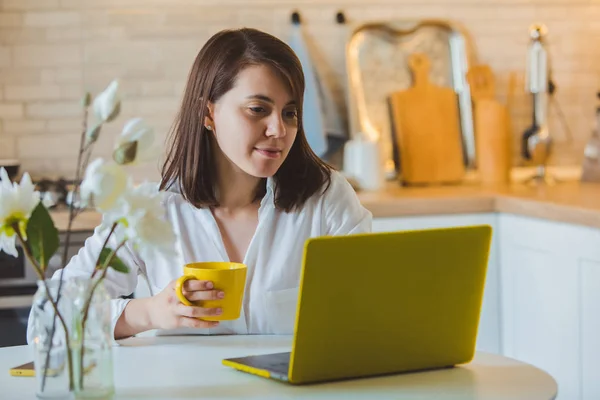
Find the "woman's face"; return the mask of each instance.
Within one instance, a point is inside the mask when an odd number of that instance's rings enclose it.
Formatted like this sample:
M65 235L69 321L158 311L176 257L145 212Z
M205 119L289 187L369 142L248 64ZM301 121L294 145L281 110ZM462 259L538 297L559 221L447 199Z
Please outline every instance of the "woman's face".
M212 127L218 145L225 157L243 171L251 176L263 178L273 176L284 162L295 139L298 127L297 109L290 92L280 77L268 65L249 66L238 74L234 87L226 93L215 104L208 104L212 119L206 118L205 125Z

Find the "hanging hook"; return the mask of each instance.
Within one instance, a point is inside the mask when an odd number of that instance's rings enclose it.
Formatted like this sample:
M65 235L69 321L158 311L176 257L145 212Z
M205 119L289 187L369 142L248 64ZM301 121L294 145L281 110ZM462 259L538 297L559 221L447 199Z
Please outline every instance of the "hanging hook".
M336 15L336 20L338 24L343 24L347 21L346 20L344 13L342 11L338 11Z
M291 16L291 20L293 24L298 25L301 23L300 14L296 11L294 11Z

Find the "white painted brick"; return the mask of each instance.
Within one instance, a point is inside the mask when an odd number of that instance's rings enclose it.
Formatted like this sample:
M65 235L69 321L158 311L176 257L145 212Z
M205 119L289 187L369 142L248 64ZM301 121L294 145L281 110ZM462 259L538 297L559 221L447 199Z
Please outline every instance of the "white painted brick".
M26 114L28 118L37 119L59 119L69 117L78 117L81 113L81 107L78 101L57 101L55 102L40 102L27 104L26 109Z
M165 6L165 0L87 0L86 7L91 8L100 8L107 7L105 8L124 7L140 7L161 6ZM197 6L199 2L198 0L169 0L168 3L169 7L178 7L182 6L189 7ZM222 4L224 3L222 1L214 0L203 0L201 5L208 6ZM261 0L254 0L254 2L258 2ZM234 3L236 2L228 1L228 3Z
M40 71L36 69L28 69L6 68L0 68L0 85L13 84L32 84L41 83L40 76Z
M197 41L193 40L161 40L159 41L154 41L154 48L157 54L156 55L162 65L166 63L173 65L172 64L186 65L189 69L201 47Z
M161 96L170 95L174 94L174 86L172 82L168 81L158 81L156 82L142 82L141 87L140 94L144 96Z
M126 81L133 80L148 79L147 75L134 78L133 77L125 79L125 70L122 66L114 65L88 65L90 66L85 66L83 80L85 86L88 91L95 93L102 90L114 79L118 78ZM156 79L156 76L152 77Z
M80 16L79 12L73 11L54 11L50 12L29 12L24 15L24 25L30 27L57 27L78 25L80 22Z
M19 157L28 158L66 157L76 155L80 140L80 133L57 134L28 135L19 138L17 146Z
M25 67L68 66L77 65L81 63L81 55L80 46L76 45L25 45L23 46L15 46L13 49L14 66Z
M23 22L23 14L19 13L9 12L3 12L5 13L0 13L0 27L18 27L22 26Z
M62 119L48 121L47 125L47 129L49 132L68 133L74 133L81 132L82 128L82 117L78 118Z
M103 65L86 65L85 70L84 83L91 91L102 90L114 79L120 79L124 82L131 81L146 81L161 80L167 77L164 63L160 65L149 65L145 64L137 65L131 60L129 64L122 63L118 65L111 64Z
M18 27L0 28L0 42L6 45L40 44L46 43L46 33L44 28L35 28L23 29Z
M25 158L21 155L19 159L22 169L29 172L33 179L37 180L43 178L55 179L63 176L75 176L73 175L64 175L64 171L59 169L61 159L57 158L51 158L48 155L43 158Z
M7 85L5 88L5 96L7 100L38 100L59 99L61 96L61 90L60 86L54 85L46 85L42 86L36 85Z
M5 67L7 67L11 65L11 55L10 50L9 48L4 46L0 46L0 68Z
M174 91L175 95L179 96L183 96L187 82L185 79L176 79L178 80L173 80Z
M157 52L155 49L155 44L150 42L91 42L84 45L84 56L86 64L113 64L132 63L136 65L146 65L155 63L157 60Z
M17 158L16 144L16 140L14 136L8 135L2 134L4 135L0 135L0 158L11 159Z
M127 102L127 106L131 109L133 113L139 114L145 116L158 114L160 115L173 116L179 105L179 98L174 96L169 98L164 97L158 98L160 97L145 99L146 98L135 99L131 99Z
M4 10L50 10L59 8L59 0L3 0L3 3L2 3Z
M188 74L190 69L192 65L191 63L185 64L179 63L179 65L170 65L166 67L161 71L164 76L169 79L178 80L187 79Z
M82 98L84 94L84 90L82 84L62 84L61 87L61 98L67 100L77 100Z
M24 109L23 104L17 103L0 103L0 118L7 119L18 119L23 117L24 113Z
M87 41L119 40L125 40L128 36L126 27L118 26L104 26L100 27L90 26L85 25L81 29L82 40ZM157 27L154 27L155 31L161 29Z
M577 149L593 120L594 88L600 84L597 74L598 58L592 40L582 41L582 37L596 37L600 31L600 5L589 0L464 0L449 2L442 0L379 0L374 4L345 0L254 0L250 6L246 0L68 0L0 0L8 11L0 14L0 42L7 51L3 54L0 45L0 100L4 85L60 86L60 97L74 101L41 101L26 105L26 119L4 121L4 130L18 131L17 121L44 124L44 133L77 133L81 110L77 107L81 87L98 92L113 78L120 78L125 99L121 120L133 116L145 116L157 127L169 127L180 100L192 60L208 37L220 29L241 26L257 27L287 40L290 32L289 15L293 9L299 8L309 37L319 50L315 62L324 68L324 81L330 84L341 109L345 109L345 62L342 42L351 25L371 19L430 18L448 18L462 23L475 40L477 59L490 63L496 74L498 98L504 99L507 91L507 77L511 70L523 74L529 25L538 19L548 24L555 76L560 92L559 97L576 138L573 146L557 146L555 161L577 160ZM511 112L513 116L515 162L520 162L518 150L520 132L530 123L530 100L522 93L520 81ZM75 154L52 159L45 150L26 159L35 166L70 172L75 161ZM57 58L55 52L37 51L38 56L25 55L17 49L24 45L73 44L70 53ZM107 129L97 150L110 156L110 143L118 131ZM351 24L343 27L334 24L335 11L343 8Z
M113 12L108 15L108 25L125 26L153 26L162 25L165 20L165 11L158 9L143 8L141 9L136 9L129 11Z
M59 69L47 69L41 71L41 79L42 83L54 83L62 85L63 84L81 83L83 80L83 73L82 69L76 68L61 68Z
M98 9L99 8L87 9L94 7L88 3L90 3L88 0L86 7L81 13L82 22L82 26L89 27L102 27L109 26L110 15L109 8L103 9L102 7Z
M202 7L201 9L195 10L189 10L186 8L173 8L165 14L164 24L168 26L187 26L198 27L199 25L198 21L210 21L210 23L218 23L227 22L231 23L237 20L239 11L234 8L218 7ZM263 18L265 17L271 19L273 14L262 10ZM247 18L248 22L253 18Z
M17 120L8 120L3 123L4 131L10 134L19 134L40 133L45 131L46 125L45 121Z
M60 0L60 4L61 8L66 9L79 9L83 8L83 7L86 2L86 0Z
M46 31L46 41L49 43L65 44L66 43L79 43L82 38L82 28L78 27L73 28L48 28Z
M188 26L183 26L175 26L139 27L127 27L121 28L122 32L122 36L129 38L131 40L161 40L179 38L186 40L192 37L200 45L208 40L210 35L204 25Z

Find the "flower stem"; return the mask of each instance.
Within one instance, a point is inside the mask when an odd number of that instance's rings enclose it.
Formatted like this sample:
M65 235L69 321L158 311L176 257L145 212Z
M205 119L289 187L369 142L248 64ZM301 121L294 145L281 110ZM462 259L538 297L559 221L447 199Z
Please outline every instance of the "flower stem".
M81 331L81 353L79 361L80 365L79 388L83 389L84 369L85 339L85 328L89 312L89 308L93 299L94 293L99 285L104 279L108 270L110 263L115 256L117 252L126 242L124 239L109 255L102 266L102 274L93 285L88 298L84 304ZM117 223L115 223L102 248L104 248L117 225ZM94 275L97 270L95 269L92 278L93 280ZM99 262L98 258L97 265Z
M94 277L97 272L100 261L100 259L102 252L107 245L110 239L118 224L118 222L114 222L112 226L110 231L103 244L94 265L94 269L92 273L91 278L95 278Z
M59 302L62 290L63 276L66 265L70 243L72 224L75 217L74 210L74 204L76 200L80 179L81 163L81 150L84 145L85 137L87 130L88 107L84 107L82 130L80 140L79 152L77 161L76 174L74 183L73 193L69 207L69 215L68 224L66 232L62 259L63 263L59 278L59 286L57 292L57 297L56 302ZM42 379L41 390L44 391L46 380L46 372L49 365L50 353L49 351L46 358L44 368L44 375ZM70 384L70 389L73 390L72 368L70 348L68 349ZM52 343L55 331L55 318L53 322L50 335L50 343ZM66 324L65 327L65 333L68 334L66 331Z
M50 351L55 327L56 316L58 318L65 332L65 345L67 353L67 359L69 371L69 386L70 390L73 390L73 383L72 356L70 346L70 339L66 324L63 317L60 313L58 307L58 303L59 299L58 292L56 300L53 299L48 286L42 269L35 258L33 256L28 243L24 239L19 229L14 229L20 241L27 257L33 265L38 277L43 284L46 292L46 296L51 304L53 308L55 315L53 319L53 325L52 334L49 340L49 348L44 369L42 388L41 390L43 391L48 368Z
M58 318L64 330L65 334L65 346L67 353L67 358L69 374L69 389L73 390L74 388L73 369L72 354L70 346L70 339L68 330L65 322L63 317L60 313L58 307L58 293L56 302L52 300L52 297L50 293L49 288L45 279L42 280L42 281L46 291L47 295L54 310L55 314ZM44 378L46 378L47 374L48 365L51 346L47 354L46 364L44 370ZM54 324L52 328L55 328ZM53 323L55 320L53 318ZM43 392L43 385L42 390Z

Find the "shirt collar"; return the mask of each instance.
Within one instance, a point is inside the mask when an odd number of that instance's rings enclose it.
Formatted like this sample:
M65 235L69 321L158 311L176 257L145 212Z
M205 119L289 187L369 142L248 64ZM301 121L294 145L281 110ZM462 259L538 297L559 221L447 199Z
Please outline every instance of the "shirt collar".
M275 181L273 177L268 177L266 180L266 192L261 204L265 201L271 199L269 200L274 200L275 186ZM168 191L180 194L182 194L181 187L179 181L177 179L173 181L173 184L169 187Z
M275 185L274 178L272 177L268 177L266 181L266 192L268 194L270 192L272 196L274 193Z
M273 203L274 203L275 182L274 181L273 177L268 177L266 180L266 191L264 196L262 200L261 201L261 206L262 206L268 202Z

